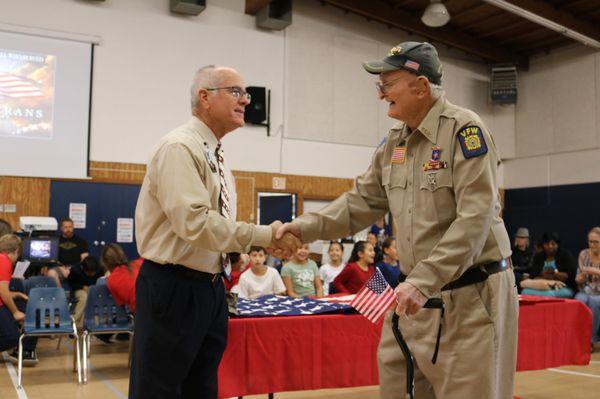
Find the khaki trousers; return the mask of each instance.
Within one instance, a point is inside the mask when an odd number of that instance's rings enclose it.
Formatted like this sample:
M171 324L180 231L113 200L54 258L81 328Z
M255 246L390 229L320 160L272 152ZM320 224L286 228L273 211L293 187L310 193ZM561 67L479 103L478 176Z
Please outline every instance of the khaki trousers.
M512 399L516 364L518 321L518 300L513 271L508 270L490 276L487 281L442 293L445 309L438 359L435 365L431 363L441 313L440 309L422 309L415 315L408 317L400 317L399 327L415 359L415 399ZM406 361L392 333L391 324L392 309L386 315L378 351L378 359L381 399L406 398Z
M75 296L77 300L74 313L74 317L78 330L83 328L83 321L87 298L87 291L81 289L76 291L75 292Z

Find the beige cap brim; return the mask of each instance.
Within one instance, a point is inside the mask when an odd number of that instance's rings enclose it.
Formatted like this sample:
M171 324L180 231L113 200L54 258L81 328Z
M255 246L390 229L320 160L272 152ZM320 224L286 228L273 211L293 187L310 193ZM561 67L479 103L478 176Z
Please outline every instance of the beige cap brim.
M362 63L363 68L368 72L372 74L380 74L385 72L394 71L403 68L381 61L369 61Z

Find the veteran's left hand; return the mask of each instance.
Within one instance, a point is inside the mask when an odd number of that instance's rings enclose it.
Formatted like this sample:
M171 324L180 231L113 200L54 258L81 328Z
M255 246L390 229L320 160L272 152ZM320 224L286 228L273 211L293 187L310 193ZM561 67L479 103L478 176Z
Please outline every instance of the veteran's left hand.
M424 306L427 301L427 299L419 290L409 283L405 282L398 285L395 290L397 298L396 314L400 316L403 315L412 315L416 313Z

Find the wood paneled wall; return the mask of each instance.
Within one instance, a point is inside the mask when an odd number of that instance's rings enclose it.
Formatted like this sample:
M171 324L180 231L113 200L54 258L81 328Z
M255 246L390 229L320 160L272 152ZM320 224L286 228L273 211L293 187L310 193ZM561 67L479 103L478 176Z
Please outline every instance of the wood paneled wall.
M49 212L50 194L50 179L44 178L8 177L0 177L0 204L4 206L0 214L0 218L9 222L14 229L18 229L18 225L19 217L24 215L29 216L47 216ZM16 206L15 212L5 212L4 208L7 204Z
M256 172L232 171L236 180L238 221L256 222L257 193L267 191L289 192L298 194L298 213L302 213L303 199L313 199L330 200L335 198L352 186L352 179L347 179L279 174ZM18 228L18 220L20 216L47 216L49 212L51 179L41 178L0 177L0 204L16 204L16 213L0 213L0 217L9 221L14 228ZM145 172L145 165L141 164L120 163L91 161L89 166L90 182L134 184L142 184ZM285 178L286 188L282 190L273 189L273 179L275 178Z

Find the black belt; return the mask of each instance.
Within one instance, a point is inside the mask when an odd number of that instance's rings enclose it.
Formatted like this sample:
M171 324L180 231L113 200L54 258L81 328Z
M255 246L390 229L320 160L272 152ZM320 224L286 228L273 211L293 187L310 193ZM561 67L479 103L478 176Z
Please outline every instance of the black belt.
M462 274L458 279L453 281L442 287L441 291L451 290L461 288L470 285L485 281L491 275L509 269L511 264L510 261L510 257L499 261L490 263L480 266L471 268Z
M213 283L217 281L222 277L221 273L214 274L191 269L182 265L176 264L167 264L163 267L167 267L186 278L198 281L209 281Z

